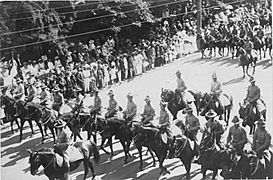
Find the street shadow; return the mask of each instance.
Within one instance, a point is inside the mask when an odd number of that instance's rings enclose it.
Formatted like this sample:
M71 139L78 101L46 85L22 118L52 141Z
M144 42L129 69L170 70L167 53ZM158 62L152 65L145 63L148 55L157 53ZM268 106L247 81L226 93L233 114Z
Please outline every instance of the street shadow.
M237 77L239 78L232 79L226 82L221 83L224 85L222 86L225 86L233 84L239 83L244 81L244 78L242 77Z
M196 177L201 171L201 169L199 168L195 170L190 172L190 179L192 179ZM186 179L186 173L181 176L181 175L174 176L170 178L167 179L170 180L177 180Z
M202 58L197 58L189 61L185 61L181 64L196 64L194 63L203 64L216 64L216 63L220 66L224 65L229 66L231 66L235 64L238 64L238 60L236 59L232 59L231 57L225 56L223 57L211 57L213 58L208 57L201 59Z

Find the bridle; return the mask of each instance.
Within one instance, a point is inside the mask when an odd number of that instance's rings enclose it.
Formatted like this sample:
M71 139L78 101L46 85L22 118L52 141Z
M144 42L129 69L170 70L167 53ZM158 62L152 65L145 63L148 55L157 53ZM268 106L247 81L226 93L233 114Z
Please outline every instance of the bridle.
M39 173L43 172L53 163L54 159L53 156L52 158L48 164L41 170L36 172L36 174L41 174ZM35 162L37 162L37 160L40 160L40 163L41 161L39 157L38 158L39 152L35 152L35 153L37 156L37 158L35 158ZM50 154L54 154L52 153L47 153ZM39 166L43 164L41 163L41 164Z

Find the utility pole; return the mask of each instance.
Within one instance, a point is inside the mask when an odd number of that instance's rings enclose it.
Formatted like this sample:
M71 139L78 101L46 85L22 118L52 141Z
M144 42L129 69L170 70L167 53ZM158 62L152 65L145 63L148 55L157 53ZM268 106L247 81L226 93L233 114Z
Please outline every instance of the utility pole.
M202 0L196 0L197 14L197 33L200 34L201 33L202 23Z

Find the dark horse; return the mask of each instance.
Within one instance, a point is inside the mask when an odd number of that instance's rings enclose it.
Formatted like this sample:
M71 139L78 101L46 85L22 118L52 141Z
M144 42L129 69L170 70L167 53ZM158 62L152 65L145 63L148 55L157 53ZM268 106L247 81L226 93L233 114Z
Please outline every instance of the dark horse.
M218 173L218 169L221 169L221 152L218 148L216 144L216 141L214 132L210 132L209 129L205 129L203 135L200 146L200 150L201 158L200 156L201 167L201 171L203 175L203 179L205 179L207 170L212 170L213 172L213 174L212 179L216 179L215 178Z
M266 37L265 39L264 54L264 59L266 56L267 48L269 51L269 55L272 63L272 35L271 37L270 35Z
M148 150L152 156L153 158L153 163L155 167L155 159L153 154L152 151L155 152L156 155L158 159L160 168L161 170L160 175L164 172L168 172L166 168L166 167L163 166L163 163L167 156L168 148L168 144L166 144L162 141L161 137L161 133L159 129L154 127L149 127L141 126L143 125L139 122L134 121L131 125L131 130L134 141L134 142L139 153L140 161L140 170L144 169L143 168L142 155L142 148L143 146L148 148Z
M14 121L15 121L18 127L18 131L20 128L20 126L16 116L15 117L16 111L16 110L14 106L15 102L16 102L15 99L11 98L10 97L6 95L2 95L1 98L1 105L4 106L4 110L6 117L7 121L11 122L10 123L11 128L11 132L14 133L13 125Z
M272 172L273 166L273 154L270 150L268 153L270 153L271 158L269 159L268 160L264 154L263 154L261 158L258 157L256 153L252 150L247 151L246 149L238 163L237 167L236 167L242 176L243 179L264 179L268 178L269 179L273 179L273 170ZM261 161L265 161L265 163L261 164Z
M255 50L259 52L260 61L262 58L262 51L264 46L264 42L257 36L254 36L253 39L253 45Z
M203 116L211 109L213 109L220 117L220 119L223 119L222 115L223 116L224 114L224 119L227 125L230 117L231 110L233 106L233 97L225 94L222 95L227 97L230 103L228 105L224 107L220 106L221 105L216 106L216 101L217 101L216 97L212 97L214 96L208 93L206 93L202 95L199 102L200 102L199 106L200 112L201 110L200 115Z
M178 111L185 109L187 105L189 105L192 103L188 104L185 104L187 103L183 100L182 99L178 105L178 101L177 96L176 96L174 91L167 89L163 89L162 87L161 92L161 99L166 102L168 102L168 109L171 113L173 115L173 119L177 119L177 115ZM198 101L200 94L198 93L193 93L192 91L188 91L192 96L193 94L194 99L195 99L194 103L196 107L198 114L198 107L199 102Z
M131 157L129 150L132 139L130 128L125 122L125 121L116 117L108 118L110 119L105 119L102 117L97 117L97 129L100 134L102 138L100 147L105 153L110 154L109 152L104 149L104 144L107 139L110 147L111 153L111 158L114 154L113 151L112 142L112 138L114 135L116 139L119 139L124 151L125 157L124 163L126 164L128 159L128 156Z
M42 111L37 104L30 102L27 103L27 102L21 100L17 100L15 104L16 114L21 120L20 135L20 143L22 140L23 132L23 128L25 121L28 121L33 135L34 133L32 122L34 120L39 128L40 131L42 135L42 143L43 143L45 139L41 121L40 122L42 115Z
M53 180L56 178L63 180L67 180L66 178L70 179L68 178L70 177L64 177L67 172L67 168L63 166L60 167L57 163L57 160L56 155L52 149L46 148L44 148L37 151L33 152L29 150L28 151L30 154L29 162L30 164L30 170L32 175L36 175L38 172L38 168L43 165L44 169L43 170L45 175L50 179L48 180ZM92 173L92 180L93 178L94 180L95 176L93 165L91 159L90 159L92 155L94 156L94 160L97 164L99 162L100 158L99 152L96 146L92 141L88 140L84 141L79 141L74 143L73 146L82 154L82 158L79 159L74 162L70 162L70 170L72 171L78 168L83 161L84 167L84 175L83 179L86 179L88 173L88 169L89 167Z
M240 64L238 65L242 66L243 72L243 78L245 77L245 73L249 76L251 75L248 73L249 65L252 65L253 67L253 69L252 76L255 72L255 70L257 58L251 57L251 55L246 52L242 47L238 47L240 48L237 51L237 52L236 56L239 57L240 61Z
M241 124L245 127L247 124L250 128L250 130L249 134L254 134L255 130L255 121L257 121L259 120L261 116L265 116L266 112L266 110L265 109L262 113L256 112L255 114L253 105L247 102L243 102L243 104L239 103L240 108L239 111L239 115L242 120L243 118L243 123Z

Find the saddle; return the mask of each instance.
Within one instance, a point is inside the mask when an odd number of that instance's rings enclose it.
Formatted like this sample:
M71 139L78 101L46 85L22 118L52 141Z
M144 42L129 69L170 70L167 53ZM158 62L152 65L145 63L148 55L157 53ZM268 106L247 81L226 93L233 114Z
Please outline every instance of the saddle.
M72 145L69 145L65 151L68 155L70 164L71 163L76 162L76 161L81 160L84 158L83 153L77 148ZM56 160L56 164L57 163L59 167L63 167L64 163L64 156L62 156L58 153L55 153Z

